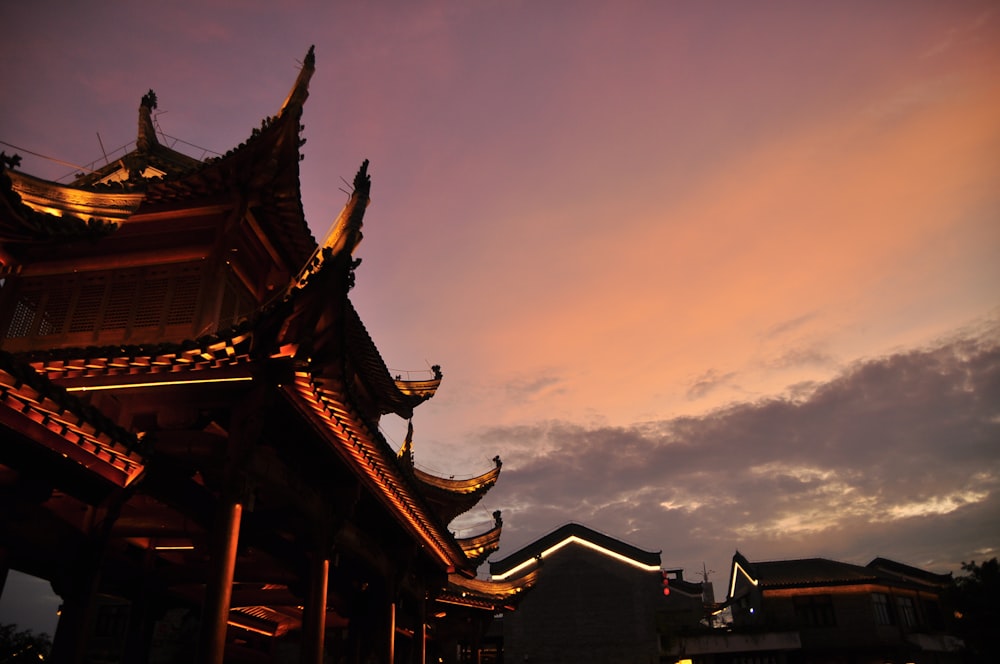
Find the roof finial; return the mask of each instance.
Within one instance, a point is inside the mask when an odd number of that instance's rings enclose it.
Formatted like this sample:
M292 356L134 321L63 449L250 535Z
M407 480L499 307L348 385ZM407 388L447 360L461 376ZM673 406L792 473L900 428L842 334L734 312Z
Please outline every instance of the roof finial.
M154 91L151 89L142 97L139 110L139 119L138 134L136 142L137 150L141 152L147 152L151 150L153 146L158 145L158 141L155 134L155 130L152 121L152 110L157 108L157 98Z
M157 97L155 92L151 89L141 98L141 105L148 108L152 110L157 108Z

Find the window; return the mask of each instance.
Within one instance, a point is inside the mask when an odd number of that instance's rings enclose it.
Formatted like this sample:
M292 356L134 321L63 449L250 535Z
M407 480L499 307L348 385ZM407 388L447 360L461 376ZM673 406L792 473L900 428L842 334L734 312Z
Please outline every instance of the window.
M896 598L900 624L906 627L914 627L917 623L917 618L914 603L911 597L904 596Z
M798 622L801 626L818 627L835 626L836 622L832 604L832 599L830 595L818 595L814 596L795 598L794 603L795 614Z
M62 335L62 342L91 343L98 339L119 341L130 340L133 329L149 337L150 331L165 326L193 324L202 296L203 266L198 262L140 268L125 268L77 274L26 278L11 286L18 289L14 310L1 334L10 340ZM102 338L101 333L113 333ZM229 319L222 327L229 327Z
M881 593L873 593L872 597L874 613L874 620L877 625L890 625L894 624L893 616L888 595Z

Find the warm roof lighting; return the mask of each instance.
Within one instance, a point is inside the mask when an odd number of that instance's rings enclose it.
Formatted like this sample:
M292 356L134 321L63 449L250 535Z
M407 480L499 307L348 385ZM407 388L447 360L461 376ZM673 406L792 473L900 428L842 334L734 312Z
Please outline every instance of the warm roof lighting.
M645 571L656 572L660 571L660 566L646 564L624 555L613 551L576 536L572 535L542 552L538 557L543 558L568 545L574 543L579 544L614 559ZM504 573L493 575L493 580L503 580L528 567L536 562L535 557L525 561Z
M67 392L80 392L131 388L154 387L187 384L198 384L232 382L249 381L253 379L251 375L238 377L203 379L197 379L132 383L89 386L78 386L65 388Z
M729 592L729 597L733 597L737 578L737 572L742 573L752 585L756 586L760 583L751 577L747 571L737 562L734 565L734 573L733 571L731 586Z
M227 623L228 625L232 626L269 637L273 637L275 634L274 632L270 632L265 630L253 627L229 620Z

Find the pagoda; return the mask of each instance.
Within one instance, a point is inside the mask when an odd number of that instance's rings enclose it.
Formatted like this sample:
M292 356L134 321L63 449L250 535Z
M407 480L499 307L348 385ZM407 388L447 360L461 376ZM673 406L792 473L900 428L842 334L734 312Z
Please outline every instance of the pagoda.
M476 569L499 546L500 514L486 533L463 540L449 532L449 522L475 505L497 480L502 463L468 480L435 477L414 465L412 422L404 445L395 452L379 430L380 418L391 414L411 421L416 407L434 395L443 376L437 367L419 382L393 378L348 296L360 260L355 258L371 187L366 160L357 172L349 198L322 244L311 235L301 204L299 172L303 108L315 62L311 47L286 101L243 144L216 158L197 160L159 142L152 117L158 101L152 90L142 98L135 147L121 158L62 185L20 172L18 156L1 155L0 194L0 573L15 569L49 581L63 603L50 661L207 662L303 661L392 662L457 661L497 611L512 607L532 578L512 583L477 580Z

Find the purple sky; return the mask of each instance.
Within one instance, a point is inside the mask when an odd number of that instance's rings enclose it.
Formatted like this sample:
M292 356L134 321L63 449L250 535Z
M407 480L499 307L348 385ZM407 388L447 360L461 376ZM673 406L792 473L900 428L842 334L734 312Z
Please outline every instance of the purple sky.
M498 452L505 462L499 484L457 529L485 529L493 509L504 510L503 556L571 519L648 549L662 549L664 566L713 569L720 589L736 547L753 560L820 555L863 564L878 554L937 571L956 571L960 561L998 556L1000 541L1000 13L994 2L473 2L328 2L70 3L38 0L0 5L0 140L22 147L23 170L55 179L74 171L24 151L86 165L115 149L134 140L138 99L151 87L159 97L157 121L163 133L220 153L232 148L281 105L309 45L316 44L317 68L304 116L303 202L315 235L321 238L346 199L343 182L369 157L373 183L354 301L389 366L398 372L442 365L446 381L415 417L417 463L447 476L481 473ZM385 420L385 434L398 446L405 423Z

